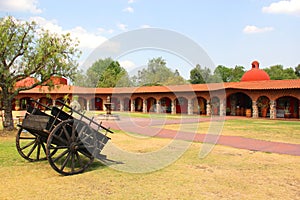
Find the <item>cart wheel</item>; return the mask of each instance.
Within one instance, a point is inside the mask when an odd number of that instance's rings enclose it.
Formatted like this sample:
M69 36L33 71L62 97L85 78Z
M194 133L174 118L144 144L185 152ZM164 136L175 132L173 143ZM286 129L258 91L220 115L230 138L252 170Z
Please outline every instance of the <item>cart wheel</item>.
M47 157L51 167L59 173L63 175L71 175L81 173L86 169L93 163L94 157L89 152L81 141L79 136L86 130L90 127L85 123L81 121L73 119L69 119L60 123L53 129L48 138L47 143Z
M46 149L45 145L46 139L43 140L41 136L33 134L27 131L22 131L25 129L21 128L20 128L17 134L16 139L16 147L20 155L27 160L32 161L46 160L47 158L46 153Z

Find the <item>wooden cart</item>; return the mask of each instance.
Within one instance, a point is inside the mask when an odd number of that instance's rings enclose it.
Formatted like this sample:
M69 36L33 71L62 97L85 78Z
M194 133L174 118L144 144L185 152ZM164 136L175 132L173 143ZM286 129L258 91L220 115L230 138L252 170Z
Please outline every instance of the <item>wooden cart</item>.
M81 173L87 169L92 163L95 158L102 160L106 160L106 155L99 154L110 138L106 135L113 132L99 123L81 113L74 110L63 102L59 101L55 103L61 105L60 107L56 106L50 107L33 100L27 105L27 110L23 123L18 125L19 129L16 139L16 147L20 155L27 160L32 161L46 160L47 159L53 169L63 175L71 175ZM68 112L64 111L64 108L68 109Z

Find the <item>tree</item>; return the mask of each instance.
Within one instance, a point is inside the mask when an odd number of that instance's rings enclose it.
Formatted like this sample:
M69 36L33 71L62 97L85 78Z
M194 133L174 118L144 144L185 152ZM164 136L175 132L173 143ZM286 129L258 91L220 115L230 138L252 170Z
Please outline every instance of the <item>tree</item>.
M292 68L288 68L284 69L285 68L281 65L275 65L264 69L269 75L271 80L277 80L292 79L296 79L297 77L296 73L295 72Z
M183 77L181 77L178 70L174 70L176 71L174 72L169 68L166 66L166 62L162 57L161 57L150 59L146 68L138 71L138 75L137 76L133 76L132 81L133 82L137 84L137 86L141 86L145 85L149 86L158 85L174 85L185 84L186 82Z
M214 70L214 74L215 78L216 76L224 82L231 82L232 78L232 69L230 68L228 68L222 65L218 65L216 69Z
M295 67L295 73L298 78L300 78L300 65L299 63L297 67Z
M129 77L127 72L124 68L120 66L119 62L113 60L103 72L100 76L99 83L98 81L97 87L126 87L131 85Z
M131 84L129 76L127 72L124 68L120 66L119 62L112 60L114 59L108 58L104 58L106 59L100 59L93 63L91 67L87 69L86 74L82 70L81 72L77 74L79 80L75 80L75 85L85 87L116 87L116 86L120 87L124 87L131 86ZM84 78L84 81L82 81L82 78Z
M233 68L232 73L232 77L230 81L231 82L239 82L244 74L245 72L245 68L242 66L237 66L239 65L235 66L235 68Z
M5 130L13 130L12 106L12 102L15 96L21 91L28 90L40 85L51 85L50 78L55 75L67 77L73 79L77 69L77 64L76 59L81 54L77 48L78 42L72 40L69 34L58 35L42 29L34 22L28 22L20 21L10 16L0 19L0 90L1 88L0 98L3 103L4 115L4 124ZM32 85L15 87L16 83L29 77L33 77L37 80Z
M210 82L212 78L211 71L210 69L206 67L203 70L199 64L197 64L195 68L190 71L190 83L193 84L202 84Z

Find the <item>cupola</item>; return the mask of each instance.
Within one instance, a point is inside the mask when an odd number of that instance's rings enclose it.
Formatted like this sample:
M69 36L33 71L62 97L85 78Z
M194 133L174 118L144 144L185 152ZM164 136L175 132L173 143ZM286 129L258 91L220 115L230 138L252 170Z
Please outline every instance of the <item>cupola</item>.
M264 71L265 70L259 69L259 62L257 61L253 61L252 64L252 69L244 73L244 74L241 79L241 81L259 81L270 80L270 79L269 75Z

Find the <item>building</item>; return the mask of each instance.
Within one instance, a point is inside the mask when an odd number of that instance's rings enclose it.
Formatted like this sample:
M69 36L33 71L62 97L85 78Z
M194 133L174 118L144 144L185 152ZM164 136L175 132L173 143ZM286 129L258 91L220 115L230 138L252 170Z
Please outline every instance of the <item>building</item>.
M175 114L179 113L203 115L219 115L244 116L256 118L259 117L265 117L273 119L278 118L295 118L299 119L300 113L300 79L286 80L271 80L266 72L260 69L258 61L254 61L251 69L244 74L240 82L202 84L167 86L153 86L122 88L86 88L67 85L67 80L55 77L53 82L58 86L54 89L49 91L47 87L37 87L33 89L19 93L13 104L15 110L16 104L20 104L20 109L26 109L26 103L30 98L39 99L43 104L54 105L57 99L63 100L66 95L71 99L73 95L77 95L79 103L86 110L105 110L104 104L108 95L110 96L113 104L113 110L119 111L167 113ZM26 82L27 85L35 81L30 80Z

